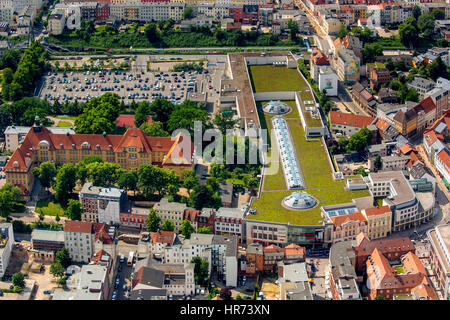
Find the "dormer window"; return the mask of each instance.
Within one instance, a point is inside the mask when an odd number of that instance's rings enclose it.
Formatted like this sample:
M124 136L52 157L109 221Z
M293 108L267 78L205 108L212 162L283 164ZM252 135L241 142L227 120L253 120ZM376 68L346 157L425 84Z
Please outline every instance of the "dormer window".
M90 148L90 144L87 142L83 142L81 146L83 149L89 149Z

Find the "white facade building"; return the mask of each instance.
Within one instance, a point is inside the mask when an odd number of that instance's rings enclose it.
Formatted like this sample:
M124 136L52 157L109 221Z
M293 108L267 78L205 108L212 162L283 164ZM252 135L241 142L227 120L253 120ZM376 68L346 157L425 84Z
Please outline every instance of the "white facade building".
M318 83L320 92L321 92L325 89L327 93L327 96L337 96L338 84L338 79L337 75L334 71L330 66L319 66Z
M2 277L5 273L9 263L13 245L15 240L14 239L14 235L13 228L11 223L0 223L0 277Z

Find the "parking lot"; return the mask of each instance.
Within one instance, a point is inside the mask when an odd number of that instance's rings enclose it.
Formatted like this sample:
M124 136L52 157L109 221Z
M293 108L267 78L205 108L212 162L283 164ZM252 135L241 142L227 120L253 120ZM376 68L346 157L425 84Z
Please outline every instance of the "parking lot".
M222 62L221 72L217 72L217 64L207 62L203 71L178 72L164 71L152 72L133 64L130 71L113 71L105 69L101 71L84 71L50 72L43 77L40 88L37 92L37 96L53 102L58 99L61 104L67 101L72 102L76 100L81 101L87 101L108 92L115 92L127 104L134 100L138 102L145 100L151 102L158 97L164 98L176 104L181 103L186 99L189 93L195 93L206 94L208 102L214 102L220 94L218 90L224 67ZM147 58L139 56L139 61Z

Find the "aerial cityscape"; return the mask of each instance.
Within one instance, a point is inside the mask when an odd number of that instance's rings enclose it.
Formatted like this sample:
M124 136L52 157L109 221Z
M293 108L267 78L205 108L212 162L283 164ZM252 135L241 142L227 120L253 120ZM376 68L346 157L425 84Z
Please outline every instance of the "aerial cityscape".
M254 301L258 308L226 309L233 314L274 314L263 301L288 300L450 300L450 2L441 0L150 0L0 0L0 300L185 300L179 315L212 315L222 310L189 306L189 300Z

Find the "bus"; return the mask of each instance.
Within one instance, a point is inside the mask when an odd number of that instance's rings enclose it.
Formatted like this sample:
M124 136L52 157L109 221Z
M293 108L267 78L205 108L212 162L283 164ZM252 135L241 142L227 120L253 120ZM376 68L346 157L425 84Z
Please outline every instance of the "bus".
M127 266L131 266L133 265L134 257L134 251L130 251L129 254L127 262Z

